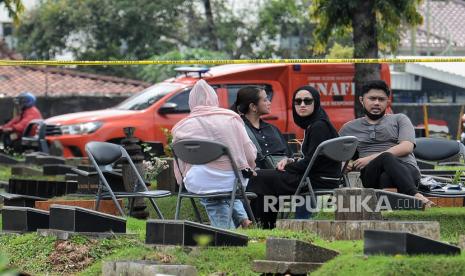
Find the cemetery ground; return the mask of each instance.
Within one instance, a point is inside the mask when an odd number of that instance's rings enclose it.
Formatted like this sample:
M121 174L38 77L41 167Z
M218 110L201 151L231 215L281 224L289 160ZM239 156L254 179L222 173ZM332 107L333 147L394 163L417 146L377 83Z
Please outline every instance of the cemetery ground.
M296 239L313 243L340 252L339 256L326 263L312 275L346 275L355 273L359 275L421 275L426 274L465 275L465 255L451 256L408 256L404 255L388 256L363 256L363 240L351 241L335 241L325 240L311 232L274 229L270 230L250 229L237 231L249 237L249 244L245 247L208 247L191 248L152 246L145 245L145 221L127 218L127 232L133 235L115 237L104 239L93 239L82 236L75 236L63 242L52 237L43 237L34 233L18 235L0 235L0 274L7 269L37 275L100 275L102 264L105 260L153 260L162 263L188 264L196 267L200 275L259 275L252 271L252 260L265 259L265 240L269 237L280 237ZM416 220L439 221L441 230L441 240L457 245L465 227L465 208L434 208L424 211L404 211L384 212L383 217L389 220ZM156 200L166 218L173 218L176 198L172 197ZM187 219L193 219L194 215L189 204L184 202L181 217ZM0 167L0 180L7 181L10 175L8 167ZM334 219L333 213L319 213L317 219ZM156 216L151 214L152 219Z

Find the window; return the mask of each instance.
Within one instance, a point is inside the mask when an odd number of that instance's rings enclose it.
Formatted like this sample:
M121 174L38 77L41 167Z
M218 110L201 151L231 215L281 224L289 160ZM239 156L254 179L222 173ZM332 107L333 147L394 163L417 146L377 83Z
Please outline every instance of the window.
M242 88L248 86L256 86L264 88L265 91L270 101L272 101L273 93L272 86L267 84L234 84L230 85L227 85L228 96L228 100L229 106L232 106L236 100L238 91Z
M156 84L132 96L121 103L115 107L116 109L129 110L144 110L152 105L160 99L168 94L180 89L180 85L161 83L160 84Z
M189 113L190 111L189 105L188 100L189 102L189 97L190 89L186 89L180 93L172 97L172 98L167 101L167 103L173 103L177 105L177 106L173 112L174 113Z

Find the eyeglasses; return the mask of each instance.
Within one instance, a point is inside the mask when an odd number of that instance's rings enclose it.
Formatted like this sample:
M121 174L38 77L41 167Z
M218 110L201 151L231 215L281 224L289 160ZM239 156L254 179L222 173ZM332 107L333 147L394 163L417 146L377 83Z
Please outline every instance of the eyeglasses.
M375 140L376 140L376 125L371 125L369 126L368 127L369 132L370 130L369 138Z
M301 105L303 101L304 105L309 105L313 104L314 100L315 99L309 98L295 98L294 100L294 104L297 105Z

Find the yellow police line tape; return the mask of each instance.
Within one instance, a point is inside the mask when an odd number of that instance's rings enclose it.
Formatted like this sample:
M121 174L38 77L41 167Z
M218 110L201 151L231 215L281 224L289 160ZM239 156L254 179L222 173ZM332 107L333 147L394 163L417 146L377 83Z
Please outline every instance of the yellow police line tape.
M198 64L209 65L234 64L273 64L277 63L300 64L335 63L406 63L429 62L465 62L465 57L423 57L421 58L375 58L361 59L357 58L337 59L257 59L205 60L137 60L93 61L58 60L0 60L0 66L34 66L38 65L57 66L77 65L82 66L94 66L109 65L113 66L124 65L190 65Z

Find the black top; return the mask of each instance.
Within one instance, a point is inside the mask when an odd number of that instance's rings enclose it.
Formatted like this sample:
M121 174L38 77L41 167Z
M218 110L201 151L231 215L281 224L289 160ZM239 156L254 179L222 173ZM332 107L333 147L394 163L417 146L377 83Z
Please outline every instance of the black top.
M303 175L311 159L319 144L327 140L337 137L328 122L324 120L318 120L310 125L306 130L304 140L302 146L302 152L305 157L298 161L286 165L285 170L288 172L296 174ZM341 173L341 163L320 155L315 162L310 172L309 176L314 177L318 176L339 177Z
M244 122L251 130L259 144L261 148L263 155L276 155L291 156L291 152L285 139L282 134L277 127L264 121L260 119L259 122L259 129L255 128L245 116L242 116ZM256 165L260 167L260 161Z

